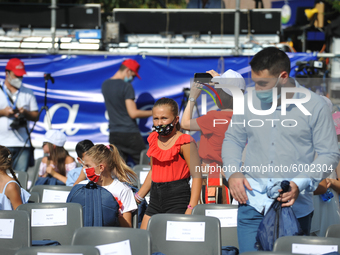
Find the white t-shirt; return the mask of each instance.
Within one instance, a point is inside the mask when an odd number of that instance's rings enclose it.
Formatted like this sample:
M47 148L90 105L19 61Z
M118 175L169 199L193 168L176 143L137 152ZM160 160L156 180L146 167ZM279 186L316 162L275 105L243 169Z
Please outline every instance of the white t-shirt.
M132 212L137 209L137 205L134 196L132 189L125 184L116 179L114 179L112 183L110 185L106 186L101 186L106 189L116 198L122 202L122 206L121 213ZM90 181L86 180L79 183L80 184L86 184Z
M24 127L17 129L19 130L14 130L9 127L13 120L10 118L4 116L0 118L0 144L7 147L22 147L24 144L28 136L26 131ZM32 90L23 86L22 85L18 95L18 91L11 96L15 102L14 98L18 97L16 105L20 108L22 107L27 110L32 111L38 111L38 107L37 102ZM7 93L9 92L6 86L2 81L0 84L3 87L0 90L0 108L1 110L11 105L9 105L7 98L2 89L7 89ZM30 147L29 140L26 144L26 147Z

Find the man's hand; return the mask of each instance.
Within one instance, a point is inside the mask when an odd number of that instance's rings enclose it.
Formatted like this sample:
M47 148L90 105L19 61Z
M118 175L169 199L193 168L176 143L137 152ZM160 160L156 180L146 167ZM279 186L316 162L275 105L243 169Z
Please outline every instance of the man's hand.
M242 173L233 173L228 180L229 188L232 195L234 199L238 201L241 204L246 204L248 198L246 194L245 188L249 189L247 190L252 190L252 189L249 183L245 177Z
M15 112L11 107L7 106L7 107L3 109L3 115L7 117L13 117L15 113Z
M330 178L326 178L327 189L331 187L333 184L335 180Z
M21 114L25 116L26 113L25 112L26 110L22 107L20 108L18 108L19 115L20 114Z
M290 181L290 189L288 192L281 194L280 195L277 199L279 201L283 203L282 206L283 207L285 207L292 206L295 202L300 192L298 187L294 182ZM279 190L280 193L283 190Z

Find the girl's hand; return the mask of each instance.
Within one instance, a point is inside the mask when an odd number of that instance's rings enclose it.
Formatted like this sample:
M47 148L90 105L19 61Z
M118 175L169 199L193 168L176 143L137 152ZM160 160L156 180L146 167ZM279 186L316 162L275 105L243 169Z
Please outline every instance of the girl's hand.
M187 208L186 212L185 213L185 214L190 215L192 214L192 209Z
M201 89L199 89L203 87L204 86L198 83L193 83L193 84L190 90L190 94L189 96L190 98L194 98L196 100L199 96L201 93Z
M55 174L55 169L54 171L55 167L53 164L49 164L51 165L47 166L46 171L47 173L53 176L54 172Z

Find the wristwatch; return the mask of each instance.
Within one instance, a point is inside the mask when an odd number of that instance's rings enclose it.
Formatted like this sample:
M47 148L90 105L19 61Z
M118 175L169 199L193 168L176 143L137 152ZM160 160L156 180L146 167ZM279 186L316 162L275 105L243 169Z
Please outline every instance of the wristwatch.
M195 102L195 98L191 97L190 96L189 101Z

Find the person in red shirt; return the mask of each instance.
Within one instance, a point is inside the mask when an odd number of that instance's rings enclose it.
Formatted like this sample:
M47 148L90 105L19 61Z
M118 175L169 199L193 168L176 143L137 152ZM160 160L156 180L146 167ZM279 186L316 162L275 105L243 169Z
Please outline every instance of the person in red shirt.
M224 135L227 130L233 114L233 96L230 90L226 88L217 88L215 89L221 99L222 105L216 95L216 102L217 106L220 110L209 110L206 115L201 116L197 118L192 117L194 105L202 90L203 85L198 83L194 83L190 91L189 100L182 117L181 125L183 129L193 131L201 131L199 151L199 155L202 162L202 171L208 173L210 168L209 178L210 176L209 186L217 187L222 186L222 179L220 178L220 172L217 166L222 166L221 152ZM224 84L233 85L239 88L243 91L245 90L245 82L242 76L238 73L230 69L220 76L215 70L206 71L213 76L212 81ZM211 196L215 196L215 187L209 191ZM230 195L226 196L226 202L230 204ZM217 201L213 200L213 204Z
M135 195L136 202L139 203L143 200L146 194L150 191L150 202L143 218L140 229L145 229L151 216L158 213L164 213L191 214L192 210L198 203L202 182L200 171L195 171L200 167L200 163L196 144L190 135L181 133L180 128L177 103L173 100L168 98L161 98L155 104L152 110L153 122L153 131L148 138L149 148L147 154L151 159L151 168L141 188ZM190 191L189 178L192 177L192 186Z

